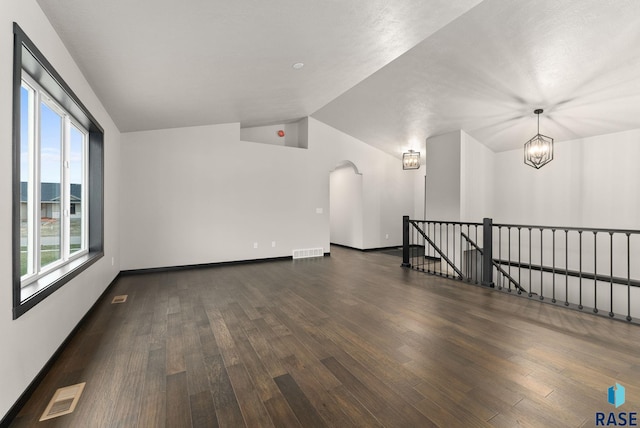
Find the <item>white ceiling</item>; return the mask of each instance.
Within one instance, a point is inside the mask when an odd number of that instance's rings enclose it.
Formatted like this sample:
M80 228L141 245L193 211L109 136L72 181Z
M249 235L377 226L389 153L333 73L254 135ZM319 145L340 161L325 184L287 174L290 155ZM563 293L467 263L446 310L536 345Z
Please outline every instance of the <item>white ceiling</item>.
M536 133L535 107L546 109L541 119L541 132L559 141L640 127L640 2L636 0L483 0L357 0L309 0L233 1L211 0L37 0L121 131L133 131L234 122L247 126L287 122L309 115L396 156L411 146L419 147L425 138L461 128L496 151L519 147ZM298 61L306 65L299 71L290 67Z

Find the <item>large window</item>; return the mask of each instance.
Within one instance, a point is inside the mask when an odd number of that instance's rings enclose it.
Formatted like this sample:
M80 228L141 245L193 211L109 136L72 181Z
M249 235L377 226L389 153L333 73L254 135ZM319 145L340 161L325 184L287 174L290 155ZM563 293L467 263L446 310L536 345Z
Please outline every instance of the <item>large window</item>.
M27 74L23 72L20 99L21 106L20 113L21 146L20 159L20 227L21 235L20 262L21 284L23 288L62 264L87 253L88 245L86 230L86 202L88 198L86 185L88 132L80 125Z
M13 204L14 230L13 237L14 259L14 318L18 317L85 269L103 255L103 130L53 68L18 26L14 22L14 191Z

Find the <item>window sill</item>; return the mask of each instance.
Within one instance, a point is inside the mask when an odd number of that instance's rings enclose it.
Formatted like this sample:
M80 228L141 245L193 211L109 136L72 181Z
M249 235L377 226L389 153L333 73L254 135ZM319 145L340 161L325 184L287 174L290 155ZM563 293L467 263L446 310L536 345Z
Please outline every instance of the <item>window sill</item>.
M64 285L101 258L105 254L102 252L91 252L64 265L20 289L20 304L14 307L13 319L16 319Z

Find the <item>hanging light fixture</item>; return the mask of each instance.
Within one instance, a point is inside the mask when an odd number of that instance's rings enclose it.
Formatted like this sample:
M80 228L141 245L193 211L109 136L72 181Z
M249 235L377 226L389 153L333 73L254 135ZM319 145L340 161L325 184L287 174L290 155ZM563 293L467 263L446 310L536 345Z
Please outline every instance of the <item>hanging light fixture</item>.
M403 170L414 169L419 169L420 165L420 152L416 152L412 150L408 150L410 151L403 153L402 162L403 166Z
M524 145L524 163L537 169L538 169L550 162L553 158L553 138L540 134L539 129L539 118L541 113L543 113L543 109L537 109L533 111L538 117L538 133Z

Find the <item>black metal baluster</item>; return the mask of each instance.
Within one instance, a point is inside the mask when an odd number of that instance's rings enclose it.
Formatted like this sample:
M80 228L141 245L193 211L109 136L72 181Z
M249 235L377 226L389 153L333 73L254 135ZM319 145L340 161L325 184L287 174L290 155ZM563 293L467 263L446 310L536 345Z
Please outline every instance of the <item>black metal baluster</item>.
M416 266L416 270L422 271L423 272L424 267L420 259L420 251L421 244L424 240L424 239L420 233L419 230L416 230L416 242L413 249Z
M541 254L540 265L541 269L540 270L540 278L541 276L540 285L540 294L539 298L540 300L544 300L543 291L544 293L543 278L543 272L544 272L542 268L543 264L543 228L540 228L540 256Z
M501 260L502 260L501 253L501 246L502 248L501 242L502 244L501 237L501 231L502 227L500 225L498 228L499 232L498 237L499 235L499 245L498 247L499 251L499 255L498 259ZM501 290L503 287L503 279L502 275L500 271L498 271L498 274L500 278L499 283L498 281L499 285L498 289Z
M478 284L478 254L476 249L475 251L475 257L473 258L475 265L474 273L475 275L475 284ZM475 232L474 237L474 241L477 247L479 245L478 238L478 226L474 225ZM480 278L482 278L482 271L480 273ZM482 269L482 265L481 268Z
M416 254L417 249L419 246L419 233L417 229L414 229L414 236L415 236L414 240L414 244L412 247L412 255L413 253L412 261L412 265L415 266L415 270L420 270L420 266L416 259L417 253Z
M468 256L467 265L467 282L471 282L471 275L473 272L473 262L469 249L470 244L469 243L469 239L471 239L471 232L469 231L470 227L467 223L467 258Z
M428 256L431 247L428 243L429 233L429 227L430 225L428 221L425 221L425 233L426 237L422 237L424 243L424 247L422 252L423 268L428 274L430 271L430 266Z
M456 249L455 245L456 239L455 240L456 235L456 231L455 233L456 228L456 224L454 223L453 223L453 240L452 238L453 250L452 252L453 256L453 263L455 267L456 265L456 258L455 260L456 254ZM454 274L452 272L452 278Z
M531 232L532 228L530 227L528 228L529 240L529 288L528 297L532 297L532 290L531 292L532 284L532 238Z
M414 247L414 255L416 259L416 269L422 271L423 271L424 267L420 259L421 246L421 242L424 240L422 236L419 231L420 230L416 230L416 244Z
M446 250L447 258L450 258L449 247L449 231L448 233L449 227L449 223L445 223L445 227L446 235L445 233L446 239ZM449 278L449 267L447 267L446 277Z
M468 239L467 240L467 254L469 265L469 282L473 282L473 276L475 275L474 266L474 258L472 253L473 249L473 247L471 244L471 240L472 236L470 232L470 229L471 225L467 225L468 232L467 235Z
M438 257L440 260L440 265L437 269L434 263L434 271L433 269L434 274L440 275L441 273L442 264L441 245L441 237L439 234L436 238L436 233L438 233L437 229L437 225L440 225L440 222L434 222L434 235L433 239L434 243L434 254L438 254L439 255L433 257ZM437 247L440 251L439 253L436 249Z
M464 268L464 258L462 249L464 248L464 244L462 234L465 232L462 232L462 223L460 226L460 267L463 268ZM463 280L464 280L464 278L460 278Z
M593 231L594 237L594 306L593 311L594 313L598 313L597 294L597 231Z
M555 249L556 251L555 244L555 234L556 228L552 229L552 303L556 303L556 298L555 287L556 283L555 270Z
M442 240L443 240L442 222L438 222L438 231L439 249L441 253L442 254L446 257L446 255L444 251ZM442 260L442 255L441 257L440 269L438 270L438 274L439 276L443 276L442 271L443 267Z
M569 266L568 261L568 231L569 230L565 229L565 306L569 306L568 295L568 270Z
M583 309L582 300L582 230L578 230L579 236L579 303L578 307L579 309Z
M426 267L425 266L425 271L429 273L430 273L430 265L428 257L430 249L431 246L428 243L429 231L430 223L427 221L425 221L426 233L426 237L428 238L423 237L424 244L424 248L422 256L422 258Z
M473 280L474 284L478 284L478 249L477 228L475 224L471 226L474 228L474 233L473 238L469 236L471 240L471 245L470 250L473 254L472 260L473 272Z
M610 309L609 316L612 317L614 316L613 307L613 232L609 232L610 236Z
M420 269L423 273L425 271L424 268L424 256L420 256L421 252L426 251L426 241L423 236L422 238L421 236L419 237L420 241L424 244L421 246L419 245L416 249L417 256L419 257L420 263ZM420 222L422 223L421 227L424 232L424 226L425 226L424 222ZM423 248L423 250L420 249Z
M427 238L431 237L430 236L430 222L426 221L426 228L427 232L426 234L426 238L423 237L424 242L424 246L423 257L425 265L425 269L429 274L431 271L431 263L429 257L430 252L434 251L433 250L432 246L429 244Z
M510 278L514 278L511 275L511 228L509 225L508 230L508 271ZM511 286L511 281L509 281L509 290L507 291L511 292L512 291Z
M424 257L421 257L421 253L424 251L423 248L426 249L426 241L422 235L417 230L418 236L417 234L418 244L415 249L416 253L416 257L418 258L419 262L419 268L421 272L424 272ZM427 225L423 222L421 222L421 227L422 231L424 231L424 227Z
M441 253L442 251L442 224L443 223L439 222L439 238L438 236L439 242L439 247ZM441 275L442 277L442 263L441 265L438 273L440 277Z
M408 252L407 250L408 258L408 267L412 268L413 269L414 268L413 263L411 252L411 250L413 243L413 231L414 227L410 222L409 224L409 230L407 234L408 236Z
M521 269L522 271L521 262L521 229L522 228L518 227L518 281L520 285L520 287L522 287L521 276ZM521 294L521 290L519 287L518 292L518 294Z
M632 320L630 313L631 302L630 295L631 283L630 276L630 233L626 233L627 237L627 259L628 281L627 286L628 284L627 291L627 309L628 314L626 318L628 322Z
M419 270L420 272L424 272L424 267L422 263L422 260L420 260L420 242L423 241L419 231L416 230L416 239L418 240L416 244L415 251L416 259L417 257L416 264L416 270ZM420 226L424 232L424 225L420 221Z
M420 266L416 263L415 256L415 247L418 245L419 241L418 232L419 222L415 222L415 224L412 224L412 242L410 247L411 259L411 265L412 269L419 271L420 270Z
M413 230L412 224L408 221L408 226L406 232L406 237L408 245L407 244L406 253L406 259L407 263L406 267L413 268L412 264L411 255L411 249L413 236L412 233L412 228ZM403 247L403 257L404 259L405 250Z
M437 241L435 234L436 236L436 222L433 222L432 225L432 241L435 245L432 245L432 252L433 262L431 266L432 268L431 270L433 274L437 274L435 260L440 259L440 257L437 251L436 250L435 244Z

